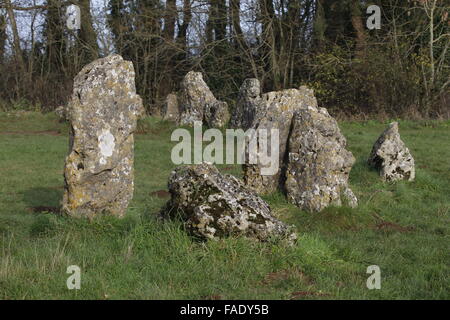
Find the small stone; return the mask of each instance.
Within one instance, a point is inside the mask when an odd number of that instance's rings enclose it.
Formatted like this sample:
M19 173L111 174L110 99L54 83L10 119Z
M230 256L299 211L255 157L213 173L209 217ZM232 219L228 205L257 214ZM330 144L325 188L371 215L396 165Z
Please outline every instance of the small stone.
M171 198L162 211L162 216L171 217L181 216L190 233L204 239L215 239L230 236L244 236L264 241L274 238L287 240L291 245L296 239L296 233L287 225L273 217L269 205L251 190L245 187L243 183L232 175L222 174L211 164L204 163L197 165L180 166L171 173L168 184Z
M330 205L340 206L343 201L353 208L357 205L356 197L348 186L349 173L355 160L351 152L346 150L346 139L341 133L335 119L329 115L325 108L310 108L297 111L293 119L292 129L289 140L288 157L285 186L288 200L300 208L309 211L320 211Z
M137 120L144 112L141 98L136 94L135 83L135 75L132 63L124 60L118 55L112 55L105 58L99 59L85 66L75 78L73 92L68 108L69 112L68 116L71 125L69 154L66 158L64 174L65 180L65 189L63 203L63 211L70 215L90 217L103 213L107 213L117 216L123 216L133 195L134 183L133 165L134 157L134 142L133 133L136 128Z
M54 111L54 112L57 116L58 117L60 122L64 122L68 120L68 110L66 106L58 106Z
M175 122L178 120L179 114L179 109L177 96L175 93L171 93L166 97L163 109L163 120L171 121Z
M398 129L398 122L393 122L388 127L380 136L375 143L372 149L370 156L367 163L378 170L383 180L390 181L404 180L413 181L415 177L415 167L414 160L409 150L401 139Z

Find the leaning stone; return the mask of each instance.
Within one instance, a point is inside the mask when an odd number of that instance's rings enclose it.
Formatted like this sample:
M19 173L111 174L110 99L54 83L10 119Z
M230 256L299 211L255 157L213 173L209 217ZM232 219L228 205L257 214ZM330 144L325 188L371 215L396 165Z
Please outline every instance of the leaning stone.
M266 104L263 101L261 97L260 84L259 80L254 78L249 79L245 79L240 89L238 98L231 118L230 125L233 128L246 130L251 127L255 120L259 114L264 113Z
M190 233L204 239L215 239L230 236L244 236L257 239L261 241L266 241L272 238L284 239L291 243L295 242L296 234L290 227L273 217L269 205L251 190L245 187L241 181L231 175L223 175L212 165L204 163L198 165L180 166L171 173L168 184L171 198L161 213L166 217L172 217L181 216Z
M226 119L218 119L219 116L228 116L228 111L224 111L227 107L226 103L218 101L214 96L205 82L204 82L202 74L199 72L190 71L186 75L181 83L180 91L178 96L180 114L178 122L182 125L194 126L194 122L204 120L204 116L206 112L205 123L214 125L218 123L221 124L227 121Z
M383 180L388 181L406 180L411 181L415 179L415 167L414 160L409 150L401 139L398 129L398 123L393 121L377 140L373 146L372 151L368 160L368 164L378 170Z
M261 115L255 118L251 128L257 130L267 130L267 139L269 143L268 150L272 149L270 145L271 137L271 129L278 129L279 137L279 141L278 172L272 175L262 175L261 170L264 166L261 163L253 164L248 163L249 157L247 148L246 159L247 163L243 165L244 175L244 180L246 184L260 194L266 194L274 192L279 188L284 189L283 185L285 177L287 144L293 116L294 112L307 108L317 108L317 102L311 90L304 87L298 89L288 89L280 91L263 94L262 99L262 103L266 105L264 108L265 112Z
M357 200L348 185L349 172L355 160L351 152L346 150L346 139L341 133L335 119L329 115L325 108L306 108L295 113L291 132L289 140L288 161L285 186L288 200L302 209L309 211L320 211L330 205L340 206L343 201L354 208L357 204Z
M69 118L71 126L70 139L70 150L65 162L65 189L63 203L63 211L70 215L92 217L98 214L107 213L118 216L123 216L132 197L134 188L133 181L134 142L133 133L135 131L138 117L144 113L141 98L136 94L135 83L135 75L132 63L124 60L118 55L113 55L96 60L83 68L79 74L75 77L73 93L69 105Z
M174 93L170 93L166 98L163 109L163 120L171 121L176 122L178 119L179 115L179 111L177 95Z

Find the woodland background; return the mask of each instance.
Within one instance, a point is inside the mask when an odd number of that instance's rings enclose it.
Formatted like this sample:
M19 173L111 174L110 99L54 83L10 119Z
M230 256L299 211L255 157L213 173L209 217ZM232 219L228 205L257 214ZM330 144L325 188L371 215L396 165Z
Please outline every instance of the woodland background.
M320 104L336 116L361 119L387 117L422 118L450 118L450 66L449 2L442 0L385 0L381 1L337 0L83 0L74 1L48 0L0 0L0 110L21 109L49 111L67 102L71 92L73 78L83 66L98 57L117 52L135 64L137 91L143 98L149 114L157 114L167 94L176 90L183 76L190 70L202 71L205 79L217 98L227 101L232 106L244 78L253 77L260 79L264 91L295 87L305 84L314 88ZM66 25L66 6L76 3L81 9L81 30L69 30ZM372 4L378 5L382 11L381 30L368 30L366 8Z

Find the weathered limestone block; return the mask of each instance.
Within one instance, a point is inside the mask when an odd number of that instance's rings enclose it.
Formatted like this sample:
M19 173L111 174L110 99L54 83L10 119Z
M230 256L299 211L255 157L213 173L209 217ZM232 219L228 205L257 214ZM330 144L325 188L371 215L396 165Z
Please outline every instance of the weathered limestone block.
M216 99L203 79L202 74L199 72L190 71L186 75L182 82L178 98L180 115L178 120L179 124L193 126L195 121L201 121L205 120L206 124L213 126L218 125L223 126L229 117L228 108L226 102L221 102ZM224 117L224 119L219 119L219 117Z
M294 115L291 134L289 140L288 161L285 186L288 200L303 209L310 211L320 211L330 205L341 205L343 200L353 207L357 205L357 200L348 185L349 172L355 160L351 152L346 150L346 139L341 133L335 119L329 115L325 108L308 108L297 111Z
M297 89L288 89L280 91L263 94L262 100L266 107L264 107L265 112L261 115L256 117L251 127L256 130L264 129L267 130L268 144L268 150L273 150L270 144L271 138L271 129L277 129L279 134L279 168L277 173L273 175L261 175L261 168L264 167L261 163L255 164L251 164L247 163L243 165L245 184L249 186L257 192L261 194L266 194L274 192L279 188L284 189L284 184L286 165L286 149L289 135L291 128L291 124L294 112L307 108L317 108L317 102L313 94L313 91L305 87ZM246 160L250 159L247 151Z
M179 114L179 109L177 95L174 93L170 93L166 98L163 109L163 120L166 120L175 122L178 120Z
M411 181L415 179L415 167L414 160L410 152L401 139L398 129L398 123L393 121L377 140L373 146L372 151L368 160L368 164L378 170L383 180L388 181L406 180Z
M236 105L231 118L230 125L233 128L240 128L246 130L251 127L258 115L263 114L265 110L264 109L266 105L263 101L261 95L260 84L259 80L254 78L245 79L240 89L239 94Z
M272 216L269 205L252 191L244 186L242 182L231 175L223 175L212 165L204 163L198 165L180 166L171 173L168 184L171 198L162 211L162 215L166 217L174 217L180 215L185 222L186 227L193 235L206 239L210 239L241 235L257 239L261 241L266 241L272 238L279 238L284 239L291 243L296 240L296 233L288 226Z
M65 190L63 202L63 210L69 215L90 217L103 212L118 216L123 216L133 195L133 177L134 145L133 132L135 131L138 117L144 113L141 98L136 94L135 83L135 75L132 63L124 60L118 55L112 55L105 58L99 59L85 66L75 78L73 92L69 106L69 118L71 126L70 139L70 150L65 162Z

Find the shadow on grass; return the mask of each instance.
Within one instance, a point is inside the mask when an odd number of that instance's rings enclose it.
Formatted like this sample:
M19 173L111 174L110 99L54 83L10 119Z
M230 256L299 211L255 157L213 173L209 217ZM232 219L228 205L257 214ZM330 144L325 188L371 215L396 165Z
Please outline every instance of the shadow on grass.
M47 212L58 214L60 214L62 195L63 197L63 189L44 187L37 187L23 191L23 200L30 211L34 213Z

